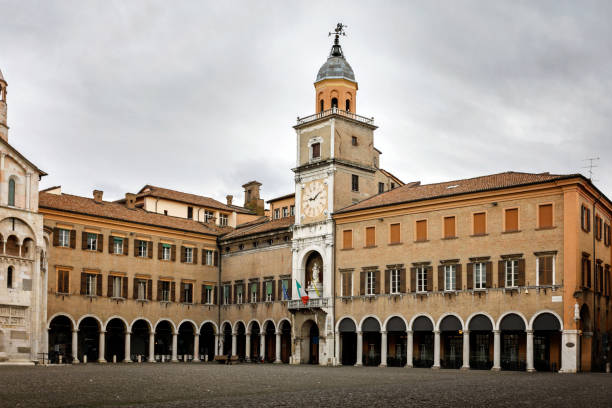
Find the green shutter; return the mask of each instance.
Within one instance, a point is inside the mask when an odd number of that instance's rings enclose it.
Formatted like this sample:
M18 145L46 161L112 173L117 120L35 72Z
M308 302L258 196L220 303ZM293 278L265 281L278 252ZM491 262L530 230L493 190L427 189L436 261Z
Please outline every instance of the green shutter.
M267 295L271 295L272 293L272 282L268 281L270 282L266 282L266 293Z
M237 292L238 294L242 294L243 288L243 287L244 286L241 285L237 286Z
M252 283L251 286L251 291L252 293L256 293L257 291L257 285L256 283Z
M213 287L211 285L207 285L204 287L208 290L212 290Z
M169 244L163 244L161 245L165 248L171 248L171 245Z

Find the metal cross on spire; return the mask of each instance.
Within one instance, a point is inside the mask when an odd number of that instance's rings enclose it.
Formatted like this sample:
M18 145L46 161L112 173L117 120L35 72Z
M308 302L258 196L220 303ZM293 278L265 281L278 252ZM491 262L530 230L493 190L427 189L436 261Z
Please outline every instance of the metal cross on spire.
M342 50L339 43L339 38L342 34L342 36L346 36L346 33L344 29L348 27L347 26L339 22L333 32L329 32L328 35L329 36L335 35L334 43L332 47L331 53L331 56L343 56Z

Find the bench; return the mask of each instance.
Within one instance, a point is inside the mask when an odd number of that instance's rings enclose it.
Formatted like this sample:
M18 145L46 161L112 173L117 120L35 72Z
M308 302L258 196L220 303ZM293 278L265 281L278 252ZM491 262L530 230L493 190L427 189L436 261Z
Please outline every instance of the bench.
M224 355L217 355L214 357L214 361L221 363L227 364L231 364L239 362L239 357L236 355L230 356L228 359L228 356Z

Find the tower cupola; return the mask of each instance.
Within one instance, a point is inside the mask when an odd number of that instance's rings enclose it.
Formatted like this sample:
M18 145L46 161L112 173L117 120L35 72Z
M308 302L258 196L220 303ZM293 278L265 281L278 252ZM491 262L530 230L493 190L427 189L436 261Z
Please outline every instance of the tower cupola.
M319 70L314 84L316 93L316 112L319 113L327 110L334 109L343 110L348 112L355 113L356 99L356 94L358 87L352 67L346 60L339 40L340 36L345 36L345 25L338 23L334 31L329 33L330 36L334 34L334 41L329 55L326 61Z

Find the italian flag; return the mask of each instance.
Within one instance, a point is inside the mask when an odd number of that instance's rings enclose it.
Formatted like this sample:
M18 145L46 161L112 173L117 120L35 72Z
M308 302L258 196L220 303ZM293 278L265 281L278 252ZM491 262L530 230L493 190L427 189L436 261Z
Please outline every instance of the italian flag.
M298 297L299 295L301 299L304 305L306 305L308 302L309 298L307 295L303 295L303 297L301 293L301 288L302 288L299 282L299 281L296 280L296 285L298 293Z

